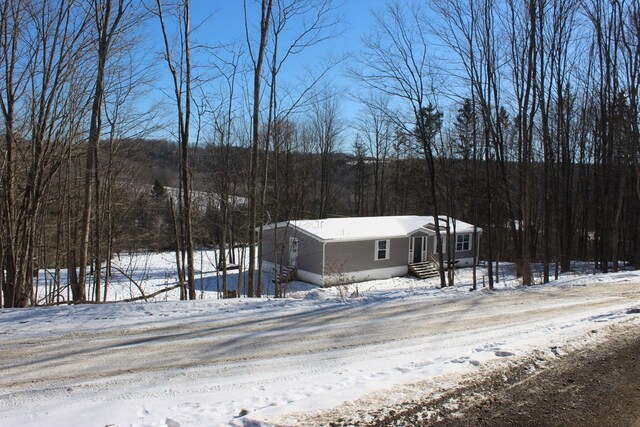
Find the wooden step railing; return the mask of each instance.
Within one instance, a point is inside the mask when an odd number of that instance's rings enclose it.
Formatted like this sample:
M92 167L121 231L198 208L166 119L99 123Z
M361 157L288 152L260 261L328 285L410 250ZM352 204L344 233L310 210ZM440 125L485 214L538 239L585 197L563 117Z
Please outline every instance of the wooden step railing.
M409 263L409 270L412 274L421 279L425 279L437 276L439 273L437 266L433 263L428 261L424 261L426 262Z
M293 278L295 271L295 267L283 266L284 267L276 266L274 268L274 276L273 283L286 283L290 282Z

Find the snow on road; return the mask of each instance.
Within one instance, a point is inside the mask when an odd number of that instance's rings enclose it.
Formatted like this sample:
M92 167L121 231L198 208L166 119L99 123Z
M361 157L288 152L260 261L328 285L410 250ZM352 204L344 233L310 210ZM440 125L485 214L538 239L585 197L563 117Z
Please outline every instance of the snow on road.
M57 426L159 426L304 424L309 413L331 409L357 399L375 405L403 401L414 383L421 382L422 394L464 375L472 375L488 366L514 362L536 351L556 352L578 340L584 340L614 323L640 329L640 316L631 309L640 308L640 272L624 272L616 274L566 277L551 285L472 292L465 286L438 290L429 282L403 278L359 284L360 298L343 298L345 289L305 291L285 300L249 299L90 305L0 311L0 425Z

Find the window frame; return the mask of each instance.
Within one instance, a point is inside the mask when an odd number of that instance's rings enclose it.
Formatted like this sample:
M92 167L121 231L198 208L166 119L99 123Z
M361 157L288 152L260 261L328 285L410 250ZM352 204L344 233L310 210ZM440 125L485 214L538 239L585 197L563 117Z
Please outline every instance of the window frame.
M461 234L457 234L456 237L456 252L460 252L467 251L471 250L471 234L469 233L463 233ZM461 247L459 250L459 245L461 245ZM466 250L465 248L466 245Z
M442 249L444 254L447 254L447 238L445 234L444 237L441 233L442 245ZM438 254L440 253L438 249L438 242L437 235L434 235L434 251L433 249L434 254Z
M374 260L377 261L386 260L390 259L390 239L377 239L375 240L374 251ZM385 254L385 258L380 258L379 256L381 251L383 251L384 249ZM385 248L380 250L380 242L385 242Z

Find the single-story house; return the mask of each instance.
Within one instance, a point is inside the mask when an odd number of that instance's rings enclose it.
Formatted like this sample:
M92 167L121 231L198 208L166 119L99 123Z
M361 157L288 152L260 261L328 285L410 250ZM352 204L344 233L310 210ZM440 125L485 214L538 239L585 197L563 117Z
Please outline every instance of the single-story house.
M269 224L264 227L261 251L264 271L291 271L292 278L324 286L375 279L383 279L406 275L411 271L417 275L421 268L430 266L432 272L437 267L438 259L434 218L430 216L384 216L380 217L358 217L311 220L295 220ZM471 266L477 258L481 229L477 228L477 238L473 238L474 226L449 217L449 243L454 266ZM446 218L442 217L439 223L443 240L446 262Z

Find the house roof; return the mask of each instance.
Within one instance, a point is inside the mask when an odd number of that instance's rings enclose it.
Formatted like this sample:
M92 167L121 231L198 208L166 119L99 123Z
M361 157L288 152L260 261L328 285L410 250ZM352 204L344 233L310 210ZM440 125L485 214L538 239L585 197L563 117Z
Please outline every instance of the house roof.
M268 225L264 228L284 227L288 224L322 240L367 240L396 237L404 237L434 222L433 216L383 216L379 217L356 217L309 220L295 220ZM473 231L473 225L456 219L456 233L467 233ZM443 222L440 229L445 230ZM433 233L433 230L425 230Z

